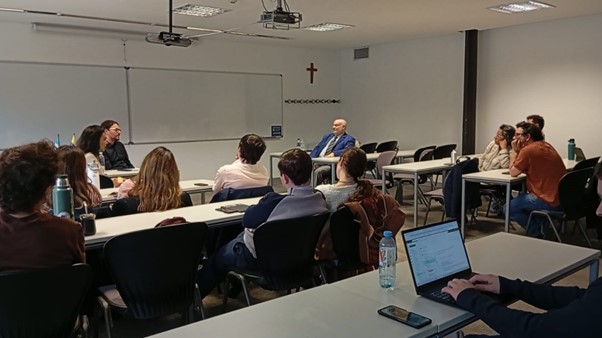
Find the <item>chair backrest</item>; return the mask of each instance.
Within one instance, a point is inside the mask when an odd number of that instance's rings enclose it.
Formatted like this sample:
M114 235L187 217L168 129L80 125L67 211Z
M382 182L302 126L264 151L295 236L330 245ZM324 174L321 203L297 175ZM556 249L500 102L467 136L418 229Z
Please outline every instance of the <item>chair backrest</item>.
M287 290L307 283L311 284L314 265L314 254L319 236L330 214L325 213L290 219L277 220L264 223L255 231L253 238L256 250L258 269L264 276L263 281L257 281L263 288L273 290Z
M103 175L99 175L100 189L111 188L115 187L114 186L112 179L107 176Z
M573 168L574 171L586 168L594 168L600 159L600 156L592 158L583 160L582 159L579 163L578 161Z
M337 267L343 269L355 269L365 265L360 261L359 244L358 246L359 239L360 223L355 220L351 211L346 207L342 207L330 216L330 230L334 252L335 252L337 261Z
M376 151L377 143L375 142L371 142L373 143L367 143L360 146L360 150L361 148L366 154L370 153L374 153Z
M567 219L574 219L582 217L585 217L587 209L586 204L586 186L593 173L593 167L576 170L573 170L564 175L559 182L559 187L558 191L561 209L566 215Z
M433 152L433 159L441 159L446 158L451 156L451 152L456 149L457 145L455 144L446 144L448 145L438 146L436 147Z
M128 312L135 318L140 319L154 318L168 314L185 311L194 301L195 281L197 269L204 243L208 225L202 222L198 222L148 229L129 233L114 237L107 242L103 249L106 263L109 271L121 296L128 308Z
M236 189L232 188L223 189L214 195L211 200L210 203L232 200L247 198L256 197L260 197L265 195L270 192L273 192L273 187L268 185L268 186L255 187L249 188Z
M76 264L71 266L25 271L0 273L0 337L71 337L82 304L88 292L92 279L93 273L91 267L85 264Z
M433 145L434 146L428 146L417 149L414 154L414 162L417 162L427 160L431 160L432 158L432 152L437 147ZM431 156L427 156L430 152Z
M380 153L377 159L376 165L377 173L377 178L382 178L382 167L384 166L393 164L393 162L398 151L394 150L392 151L387 151Z
M376 150L377 153L385 152L386 151L397 150L398 142L399 141L394 140L393 141L389 141L383 142L377 145Z
M478 158L473 158L473 159L462 161L453 166L447 175L443 188L444 200L444 207L446 216L453 218L464 217L461 214L461 204L462 200L461 196L462 182L462 175L469 173L478 172ZM465 198L466 200L465 206L467 210L479 207L482 203L480 195L480 184L476 182L466 182Z
M586 158L583 151L580 147L575 147L575 160L579 162L585 160Z

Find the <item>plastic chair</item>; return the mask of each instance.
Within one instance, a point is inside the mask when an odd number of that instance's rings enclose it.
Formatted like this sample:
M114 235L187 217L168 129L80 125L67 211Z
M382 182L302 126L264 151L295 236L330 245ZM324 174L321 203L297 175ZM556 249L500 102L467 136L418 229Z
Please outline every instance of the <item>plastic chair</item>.
M586 185L593 174L593 168L585 168L578 170L573 170L564 175L560 180L558 191L560 203L560 211L542 210L535 210L530 212L526 228L528 229L533 216L540 216L545 218L552 229L559 242L562 242L557 229L554 224L553 219L560 220L559 228L562 232L565 226L567 221L574 221L575 227L579 229L585 238L589 246L592 246L589 238L579 220L587 215L587 210L586 195L585 191Z
M150 319L174 313L183 313L185 323L190 323L193 318L192 314L195 303L195 278L207 227L206 223L198 222L160 227L133 232L114 237L105 244L103 251L108 270L116 285L100 287L101 296L97 298L103 310L106 325L107 337L111 338L111 308L128 317L139 319ZM202 303L199 303L202 317Z
M368 179L368 181L372 183L375 187L382 187L382 167L387 165L391 165L395 159L397 153L396 149L392 151L387 151L380 153L376 162L376 175L375 179ZM392 175L386 180L386 187L391 187L394 183Z
M414 184L414 176L411 174L397 174L392 177L397 183L396 199L401 203L403 202L403 184L405 183ZM436 146L433 145L420 148L416 150L413 157L415 162L425 161L432 160L432 154ZM428 179L428 175L420 175L418 183L421 184L425 183ZM419 199L425 204L427 204L422 191L418 186Z
M387 151L399 150L398 149L398 141L394 140L390 141L383 142L377 145L376 150L377 153L381 153Z
M270 192L273 192L273 187L268 185L269 186L264 186L248 188L237 189L231 188L223 189L214 195L211 200L210 203L232 200L247 198L256 197L260 197L265 195Z
M366 154L373 153L376 151L377 143L375 142L371 142L373 143L366 143L360 146L360 150L361 148Z
M436 159L441 159L449 157L451 157L451 152L457 148L457 144L446 144L448 145L437 146L433 151L433 159L438 160ZM438 182L438 176L440 175L435 175L435 180L433 184L434 187L436 187ZM432 176L430 178L432 181Z
M588 159L586 159L576 163L572 170L575 171L587 168L594 168L600 159L600 156Z
M114 186L114 183L110 177L103 175L99 175L100 187L100 189L111 188L115 187Z
M36 337L68 337L72 336L80 310L92 281L92 268L85 264L76 264L71 266L25 271L0 273L0 337L17 337L21 338Z
M252 282L267 290L276 291L285 291L289 294L291 289L314 285L313 277L314 265L314 254L319 236L328 218L330 213L319 214L291 219L285 219L266 222L256 229L253 237L257 259L257 269L253 270L242 269L235 267L231 267L228 276L236 278L241 281L247 305L251 305L248 287L248 282ZM228 294L224 292L223 305L227 304ZM230 286L226 285L226 291ZM230 279L226 278L227 284Z

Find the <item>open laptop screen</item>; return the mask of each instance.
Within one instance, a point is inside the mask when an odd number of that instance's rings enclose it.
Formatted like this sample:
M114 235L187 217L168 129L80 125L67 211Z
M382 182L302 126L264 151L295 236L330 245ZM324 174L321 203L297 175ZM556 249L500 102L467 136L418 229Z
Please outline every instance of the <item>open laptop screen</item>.
M462 237L456 219L406 231L402 233L403 238L415 283L417 288L424 285L465 270L469 270L470 266Z

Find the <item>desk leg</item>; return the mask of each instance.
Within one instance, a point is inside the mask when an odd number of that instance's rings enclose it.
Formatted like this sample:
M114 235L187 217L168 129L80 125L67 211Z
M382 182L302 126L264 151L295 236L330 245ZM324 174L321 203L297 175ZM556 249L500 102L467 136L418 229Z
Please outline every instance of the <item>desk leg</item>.
M335 184L336 182L336 163L331 163L331 184Z
M269 183L272 187L273 185L273 158L274 157L270 156L269 161Z
M505 232L509 233L509 228L510 218L509 214L510 212L510 208L511 188L511 183L507 183L506 186L506 196L505 215Z
M202 191L201 194L201 203L204 204L206 203L205 192L206 191Z
M414 227L417 227L418 213L418 196L417 198L418 192L418 174L414 172ZM383 190L384 188L384 184L385 180L383 176Z
M599 269L599 259L595 259L590 265L589 281L591 285L591 283L598 279Z
M465 189L466 181L463 177L462 179L461 194L461 215L460 213L461 220L461 232L462 238L464 238L465 218L465 199L466 201L465 194Z
M386 182L385 175L385 171L383 168L381 175L382 173L382 184L381 189L383 194L385 194L386 190Z

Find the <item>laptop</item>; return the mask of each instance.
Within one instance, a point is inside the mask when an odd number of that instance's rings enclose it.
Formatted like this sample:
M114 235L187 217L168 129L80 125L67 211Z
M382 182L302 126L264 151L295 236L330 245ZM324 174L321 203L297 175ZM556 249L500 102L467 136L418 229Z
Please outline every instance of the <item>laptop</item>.
M406 251L416 292L420 296L448 305L457 306L455 300L448 294L440 291L453 278L469 279L473 274L460 229L456 220L449 220L407 230L402 231L402 237Z

